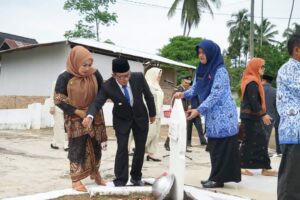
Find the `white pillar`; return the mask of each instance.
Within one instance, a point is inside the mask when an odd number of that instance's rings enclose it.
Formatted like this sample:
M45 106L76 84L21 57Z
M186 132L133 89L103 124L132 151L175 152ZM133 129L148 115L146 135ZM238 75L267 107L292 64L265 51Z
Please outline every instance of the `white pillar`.
M175 176L175 180L171 192L172 199L183 200L184 194L184 187L185 167L185 163L186 141L186 119L185 114L182 103L181 99L176 99L173 106L172 111L170 118L169 130L170 144L170 161L169 172Z

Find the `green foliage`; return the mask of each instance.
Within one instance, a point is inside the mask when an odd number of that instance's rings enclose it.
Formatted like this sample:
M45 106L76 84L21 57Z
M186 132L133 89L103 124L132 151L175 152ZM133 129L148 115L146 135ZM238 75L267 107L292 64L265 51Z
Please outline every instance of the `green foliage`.
M245 69L245 68L240 67L234 68L228 68L227 66L227 68L229 75L230 82L231 88L232 91L237 92L240 97L240 86L243 73Z
M85 38L96 38L96 36L92 29L94 28L92 26L84 25L81 19L75 26L75 30L74 31L70 31L70 30L65 32L64 37L68 39L71 38L76 38L80 37Z
M285 39L286 37L286 40L282 42L283 46L286 46L288 39L289 38L294 34L296 34L300 35L300 24L296 23L293 23L293 28L289 28L284 31L283 36Z
M198 65L199 61L199 60L196 53L195 48L198 43L202 41L202 38L196 38L180 36L176 36L172 38L171 38L169 42L170 43L166 45L161 49L160 50L160 55L167 58L180 62L187 64L192 65L196 67ZM192 75L191 71L186 70L188 69L182 68L176 68L177 70L177 82L179 83L182 77L188 75Z
M105 43L115 45L115 43L109 39L107 39L103 42Z
M81 19L78 23L74 31L67 31L64 36L71 36L75 35L78 37L91 38L91 34L89 33L93 32L98 41L100 40L99 35L99 28L100 24L106 26L108 26L116 22L117 22L117 15L114 13L109 13L108 10L109 4L113 4L117 1L115 0L66 0L65 4L64 5L64 9L70 11L74 10L78 11L83 18L83 20L89 24L94 24L95 26L84 25ZM96 30L92 31L92 29L93 28ZM99 9L101 8L102 10Z
M209 1L218 8L219 8L221 4L220 0L174 0L173 4L168 12L168 16L169 18L173 17L177 10L179 3L183 1L181 13L181 23L184 27L184 31L183 36L189 36L190 31L192 27L193 26L197 27L201 19L201 16L204 11L208 11L213 17L213 12L210 5Z
M279 42L274 39L274 38L277 34L278 36L278 31L273 29L276 27L276 26L269 21L267 20L269 19L263 19L262 23L260 24L261 25L255 24L255 36L254 38L255 42L255 46L260 46L260 44L266 45L273 44L271 43L275 44ZM262 31L262 35L261 33Z
M228 40L230 44L228 51L231 58L238 58L239 67L241 64L241 54L247 52L248 50L249 26L250 23L248 19L248 10L246 9L242 9L244 10L241 10L237 13L231 15L232 19L227 22L227 26L229 29L229 35Z
M275 45L264 45L260 48L255 49L255 56L258 57L264 58L266 60L265 69L265 74L271 75L275 77L277 76L277 73L280 67L288 60L289 56L286 49L281 49L283 48L278 45L274 46ZM274 83L272 84L275 84L275 80Z
M161 50L160 48L160 55L167 58L188 64L196 66L198 64L199 60L197 56L195 48L197 44L201 42L203 40L200 38L196 38L180 36L175 36L169 40L169 44L165 45Z
M280 43L273 38L279 33L275 30L276 26L270 23L267 19L263 19L262 24L255 24L255 51L254 53L256 57L260 57L266 59L266 69L265 73L276 77L278 69L280 68L282 64L286 62L289 56L288 55L285 47L287 42ZM229 29L229 35L228 40L230 44L229 46L227 55L229 58L238 60L238 66L243 66L241 59L241 57L244 57L246 66L248 51L249 53L249 44L250 22L248 18L248 12L245 8L237 13L232 15L232 19L227 22L227 26ZM232 89L240 95L240 83L244 69L239 67L240 68L228 68ZM296 24L294 30L287 30L286 34L297 31L297 27ZM226 66L230 67L232 62L227 58ZM262 32L262 38L261 35L261 30Z

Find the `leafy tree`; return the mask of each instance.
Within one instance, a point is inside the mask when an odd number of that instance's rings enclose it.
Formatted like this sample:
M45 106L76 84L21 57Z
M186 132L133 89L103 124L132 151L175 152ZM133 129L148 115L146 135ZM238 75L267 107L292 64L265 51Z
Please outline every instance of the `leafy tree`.
M92 29L93 29L93 26L84 25L82 21L83 20L78 21L78 24L75 25L75 29L74 31L70 31L70 30L65 32L64 37L68 39L71 38L83 37L84 38L96 38L96 36Z
M241 66L241 55L242 53L246 55L247 55L249 47L249 37L250 23L248 19L248 9L244 9L230 16L234 19L228 21L227 24L228 29L229 27L229 35L228 40L230 45L228 50L229 52L229 56L231 56L231 58L238 58L239 62L239 66Z
M201 19L201 14L205 11L203 10L208 10L211 15L213 16L213 12L210 5L208 0L183 0L183 5L181 13L181 23L184 27L184 31L183 36L189 36L190 31L192 27L193 26L197 27ZM178 5L182 0L174 0L173 4L168 12L168 16L169 18L173 17L176 12ZM220 0L210 0L210 2L218 8L219 6L220 8Z
M264 58L266 61L266 67L265 74L271 75L275 77L277 76L277 73L280 67L288 60L289 56L286 49L284 49L278 45L263 45L262 48L259 48L255 49L255 56L258 57Z
M117 22L117 15L114 13L109 13L108 10L109 4L113 4L117 1L115 0L66 0L65 4L64 5L64 9L70 11L74 10L79 11L80 15L83 17L84 21L88 23L89 24L94 24L94 26L86 25L83 24L82 20L79 21L74 31L67 31L64 36L73 36L89 38L95 38L99 41L100 40L99 35L99 31L100 25L103 25L108 26L116 22ZM91 28L95 28L94 32ZM104 9L100 11L100 8ZM93 32L93 34L90 33Z
M232 91L238 93L239 97L241 95L241 91L240 88L242 76L245 69L245 68L242 67L234 68L227 67L227 69L229 76L231 88ZM230 65L225 65L228 66Z
M169 40L169 43L163 47L160 51L160 55L167 58L180 62L187 64L192 65L196 67L198 65L199 61L199 60L196 53L195 48L198 43L202 41L202 38L196 38L180 36L175 36ZM183 68L176 68L178 74L177 78L178 82L182 79L180 78L187 75L192 75L192 72L187 70Z
M105 43L115 45L115 43L109 39L107 39L103 42Z
M274 38L278 33L278 31L273 29L277 26L273 24L271 24L271 22L267 20L269 19L263 19L262 24L258 25L259 24L255 24L255 42L256 46L261 43L260 42L261 38L262 40L262 44L264 45L268 45L272 43L279 43ZM261 29L262 31L262 38L261 35Z
M296 34L300 35L300 24L296 23L292 24L294 25L294 28L289 28L284 31L283 36L284 37L288 39L291 35ZM287 42L287 41L288 40L284 41Z

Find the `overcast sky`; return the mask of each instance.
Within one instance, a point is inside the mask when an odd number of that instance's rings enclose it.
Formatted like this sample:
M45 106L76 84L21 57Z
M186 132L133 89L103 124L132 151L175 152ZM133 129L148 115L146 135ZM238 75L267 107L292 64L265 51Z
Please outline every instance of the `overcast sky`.
M110 7L110 10L117 13L118 17L118 23L109 27L101 27L101 31L100 36L102 41L110 39L117 45L154 54L168 42L169 38L184 33L180 23L180 10L178 10L174 18L168 19L167 14L169 8L174 0L117 0L116 4ZM0 13L0 32L4 32L18 35L26 37L35 38L39 43L64 40L63 34L67 30L71 30L80 18L76 11L68 12L63 9L64 0L1 0ZM251 0L221 0L222 4L220 9L212 8L215 14L213 19L210 14L203 13L199 26L192 29L190 36L211 39L218 43L223 50L229 46L227 40L229 31L225 23L230 19L232 13L236 13L244 8L250 10L250 6ZM287 27L291 8L292 0L264 0L264 17L269 19L276 27L280 34L276 39L282 40L281 36L283 32ZM300 24L300 0L296 0L293 14L291 24L296 22ZM255 0L255 20L260 24L261 8L261 4L262 0Z

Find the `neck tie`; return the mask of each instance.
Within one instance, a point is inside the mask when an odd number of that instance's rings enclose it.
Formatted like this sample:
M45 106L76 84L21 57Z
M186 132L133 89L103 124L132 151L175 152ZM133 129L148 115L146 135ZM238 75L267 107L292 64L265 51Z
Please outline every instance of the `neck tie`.
M122 87L124 92L124 95L128 103L130 104L130 98L128 90L127 85L123 85Z

